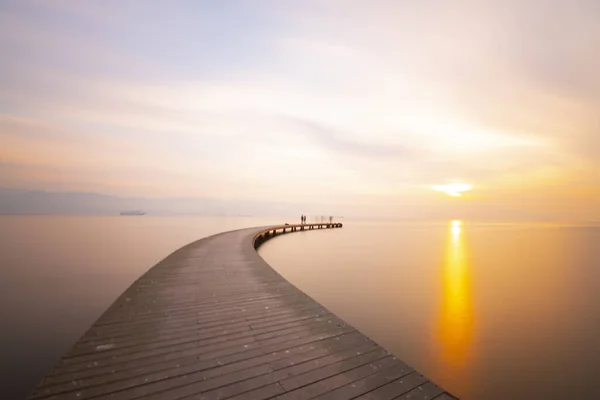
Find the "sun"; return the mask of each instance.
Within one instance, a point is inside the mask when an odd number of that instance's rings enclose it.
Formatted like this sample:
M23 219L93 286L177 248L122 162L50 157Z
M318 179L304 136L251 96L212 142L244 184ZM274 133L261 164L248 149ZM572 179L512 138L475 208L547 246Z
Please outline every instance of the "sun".
M440 185L432 186L431 189L441 192L453 197L461 197L464 192L470 191L473 187L472 185L463 183L450 183L452 184Z

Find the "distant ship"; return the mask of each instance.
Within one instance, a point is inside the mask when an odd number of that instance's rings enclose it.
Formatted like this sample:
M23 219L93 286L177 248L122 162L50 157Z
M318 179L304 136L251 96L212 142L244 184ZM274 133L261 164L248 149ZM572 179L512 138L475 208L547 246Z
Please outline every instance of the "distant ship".
M145 215L146 213L142 211L124 211L120 213L120 215L127 216L138 216Z

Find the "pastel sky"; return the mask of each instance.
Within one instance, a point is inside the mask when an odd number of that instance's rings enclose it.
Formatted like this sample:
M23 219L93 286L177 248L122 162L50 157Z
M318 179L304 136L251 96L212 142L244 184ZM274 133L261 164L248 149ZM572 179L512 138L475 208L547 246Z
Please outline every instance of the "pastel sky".
M454 214L600 220L600 2L596 0L468 1L354 1L350 0L262 1L126 1L3 0L0 4L0 186L11 188L95 192L123 196L170 197L201 197L347 205L387 213ZM474 190L457 199L429 188L453 182L472 184Z

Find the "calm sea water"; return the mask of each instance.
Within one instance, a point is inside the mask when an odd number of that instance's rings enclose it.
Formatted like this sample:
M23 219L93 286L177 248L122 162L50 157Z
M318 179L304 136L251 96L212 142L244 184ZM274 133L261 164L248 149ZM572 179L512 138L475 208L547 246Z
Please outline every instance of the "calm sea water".
M595 378L600 366L600 228L592 226L452 223L358 223L347 221L343 229L293 233L265 243L259 253L286 278L385 347L457 395L467 399L572 398L600 398L600 382ZM219 231L282 222L277 220L242 218L168 217L149 216L132 217L0 216L0 356L0 399L22 398L124 289L151 266L182 245Z
M246 218L216 218L181 216L174 217L152 216L0 216L0 400L22 399L43 376L116 298L138 277L159 261L181 246L214 233L251 226L282 223L278 220Z
M343 229L294 233L266 243L259 253L285 277L341 317L457 396L466 399L565 399L600 398L600 268L600 227L541 224L481 224L451 221L434 224L346 224Z

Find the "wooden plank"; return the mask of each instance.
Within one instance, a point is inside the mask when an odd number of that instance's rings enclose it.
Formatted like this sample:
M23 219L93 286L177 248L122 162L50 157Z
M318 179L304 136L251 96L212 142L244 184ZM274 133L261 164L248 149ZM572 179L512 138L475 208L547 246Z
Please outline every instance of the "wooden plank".
M56 374L48 376L46 382L49 384L61 382L77 381L81 379L101 375L123 376L132 370L162 369L167 365L181 365L181 363L192 363L200 361L210 361L218 364L222 360L231 360L259 354L264 350L271 351L277 351L285 348L288 342L303 339L308 343L351 332L352 328L332 328L328 330L320 330L317 334L310 331L297 334L289 334L265 340L261 342L228 344L220 346L212 346L207 348L171 353L150 358L145 357L114 365L101 366L93 363L87 365L85 369L58 370Z
M254 320L248 320L245 318L241 318L232 322L227 321L224 325L209 324L210 326L192 323L187 326L177 328L162 334L153 334L147 335L143 334L122 336L109 336L108 341L115 344L116 349L136 348L142 345L148 345L164 343L169 341L187 337L193 337L198 340L206 339L243 332L251 331L255 331L262 328L273 327L280 325L291 324L313 318L316 316L324 317L332 314L325 310L320 308L313 308L311 309L303 309L294 314L272 315L268 315L262 318ZM97 352L96 347L106 342L106 336L104 340L97 339L80 344L75 348L73 356L81 356L89 354L93 354Z
M205 376L194 381L187 380L187 385L178 384L171 390L165 390L164 382L159 383L153 392L158 392L153 396L146 397L149 399L157 398L155 399L165 398L174 399L197 395L201 394L203 398L210 399L219 399L229 397L271 384L276 383L287 377L302 373L313 369L315 365L331 363L346 358L355 356L355 351L353 349L330 354L326 354L308 362L296 364L274 372L270 364L265 369L261 369L262 366L250 368L253 372L251 376L241 380L238 372L219 376L214 379L207 379L211 376ZM144 393L145 397L152 393Z
M151 383L165 378L165 376L172 377L191 374L217 368L224 367L219 371L226 371L232 368L236 368L241 365L249 365L253 363L261 364L286 357L293 357L304 352L311 352L309 359L326 354L334 353L345 348L339 346L340 338L349 337L346 341L351 347L361 338L364 344L364 338L355 332L344 335L332 336L323 340L314 337L305 337L278 345L262 348L260 352L254 351L237 353L232 356L198 363L195 357L189 360L179 359L180 364L164 363L160 365L143 367L138 369L130 369L120 374L94 375L88 379L77 380L78 386L87 388L81 397L93 396L108 392L123 390L128 388ZM65 391L73 390L71 380L60 385L52 385L53 393L61 393ZM275 364L271 363L273 369Z
M391 400L399 397L407 393L428 381L424 376L416 372L412 372L406 376L402 377L391 382L361 396L357 397L357 399L364 400Z
M456 400L456 398L452 396L447 393L443 393L433 399L434 400Z
M356 381L320 396L320 399L329 399L333 400L340 399L353 399L365 393L367 393L388 383L406 376L414 371L409 367L402 363L399 364L375 374L369 376L360 380Z
M109 399L113 400L198 398L207 399L243 398L262 399L278 397L288 399L305 399L319 396L332 399L361 397L367 400L401 397L414 399L442 395L452 397L350 326L281 277L257 253L255 247L276 234L255 243L254 239L269 231L285 229L281 226L238 230L215 235L187 245L167 257L132 284L64 356L31 394L31 399ZM286 225L286 231L342 227L333 224Z
M401 397L399 399L406 400L430 400L443 394L444 390L432 383L433 382L428 382L424 384L417 387Z
M287 392L277 398L288 400L293 400L310 399L329 392L333 390L344 386L376 373L383 371L397 364L397 361L391 356L385 356L385 357L374 360L351 369L342 369L336 374L325 379L322 379L310 384ZM348 366L352 365L348 362Z

